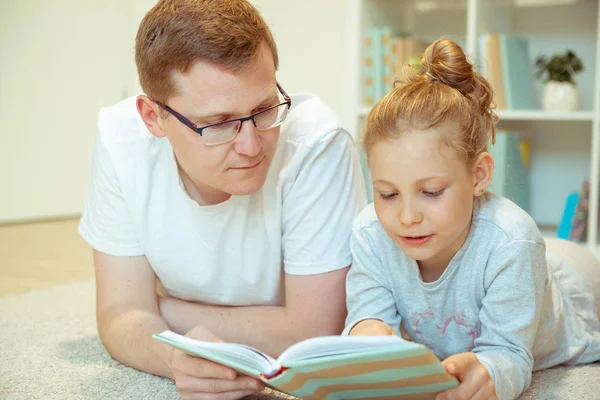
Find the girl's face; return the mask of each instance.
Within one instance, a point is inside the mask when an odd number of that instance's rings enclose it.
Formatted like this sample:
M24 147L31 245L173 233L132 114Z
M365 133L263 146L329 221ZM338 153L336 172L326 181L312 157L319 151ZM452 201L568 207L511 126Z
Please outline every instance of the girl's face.
M423 279L428 281L437 280L466 239L470 228L475 190L479 190L475 170L471 171L459 157L457 151L442 140L444 127L435 127L429 129L407 133L398 138L378 142L372 147L369 158L374 190L374 205L379 220L386 232L400 247L404 253L418 262Z

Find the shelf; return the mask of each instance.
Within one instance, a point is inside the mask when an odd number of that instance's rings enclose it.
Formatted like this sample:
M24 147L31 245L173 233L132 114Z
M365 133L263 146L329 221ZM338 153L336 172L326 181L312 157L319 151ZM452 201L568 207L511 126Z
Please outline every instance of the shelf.
M539 110L495 110L501 121L513 120L514 121L593 121L594 117L594 111L575 111L559 112Z
M593 121L594 117L594 111L588 111L552 112L541 110L495 110L501 121ZM360 106L358 112L358 117L366 117L372 107L366 106Z

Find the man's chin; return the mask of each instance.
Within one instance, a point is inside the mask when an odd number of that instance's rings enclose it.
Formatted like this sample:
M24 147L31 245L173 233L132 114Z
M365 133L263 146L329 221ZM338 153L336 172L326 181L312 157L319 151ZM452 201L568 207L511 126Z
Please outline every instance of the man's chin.
M251 195L259 191L264 185L266 180L266 176L253 176L251 178L233 183L230 187L224 190L226 192L236 196L240 196Z

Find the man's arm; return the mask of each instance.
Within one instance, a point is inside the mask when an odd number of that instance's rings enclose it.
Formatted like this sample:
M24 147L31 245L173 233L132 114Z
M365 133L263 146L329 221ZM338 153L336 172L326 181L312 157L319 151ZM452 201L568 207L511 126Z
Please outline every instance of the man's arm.
M155 289L156 278L145 256L123 257L112 256L93 250L96 280L96 309L98 332L104 345L113 358L126 365L157 375L173 378L169 364L172 348L153 339L151 335L169 329L166 323L160 316Z
M237 375L232 369L206 360L192 357L152 338L152 334L168 329L166 322L160 317L156 292L156 278L145 256L125 257L112 256L94 250L97 289L97 319L98 329L101 339L111 356L121 363L142 371L174 379L182 398L210 398L215 396L225 399L235 399L254 394L262 390L264 385L254 378ZM198 326L184 334L202 340L220 340L202 326Z
M168 297L160 299L160 312L172 330L183 334L196 325L203 325L220 337L227 341L248 344L268 353L273 356L277 356L290 345L309 337L340 334L346 317L345 292L345 279L349 268L345 268L321 274L309 275L285 275L285 305L280 307L272 306L228 307L204 305Z

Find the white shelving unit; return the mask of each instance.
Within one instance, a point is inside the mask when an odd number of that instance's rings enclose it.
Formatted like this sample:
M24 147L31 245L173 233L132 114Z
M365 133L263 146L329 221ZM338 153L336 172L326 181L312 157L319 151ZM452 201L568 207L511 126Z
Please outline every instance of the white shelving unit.
M539 109L527 110L498 110L500 128L518 132L531 139L531 214L541 227L559 224L568 192L578 191L584 179L590 178L590 202L588 220L588 246L600 256L598 224L600 149L600 60L600 12L597 0L348 0L349 7L346 16L349 26L348 33L346 80L349 84L345 115L353 132L360 132L362 121L371 108L362 103L362 84L361 51L364 30L370 26L385 25L413 33L416 38L432 41L442 37L453 39L463 47L471 60L477 60L477 37L484 32L513 34L526 37L529 41L531 62L540 54L550 55L555 52L563 52L568 48L574 50L583 61L585 70L576 77L581 98L581 110L570 112L548 112L541 109L542 82L534 84Z

